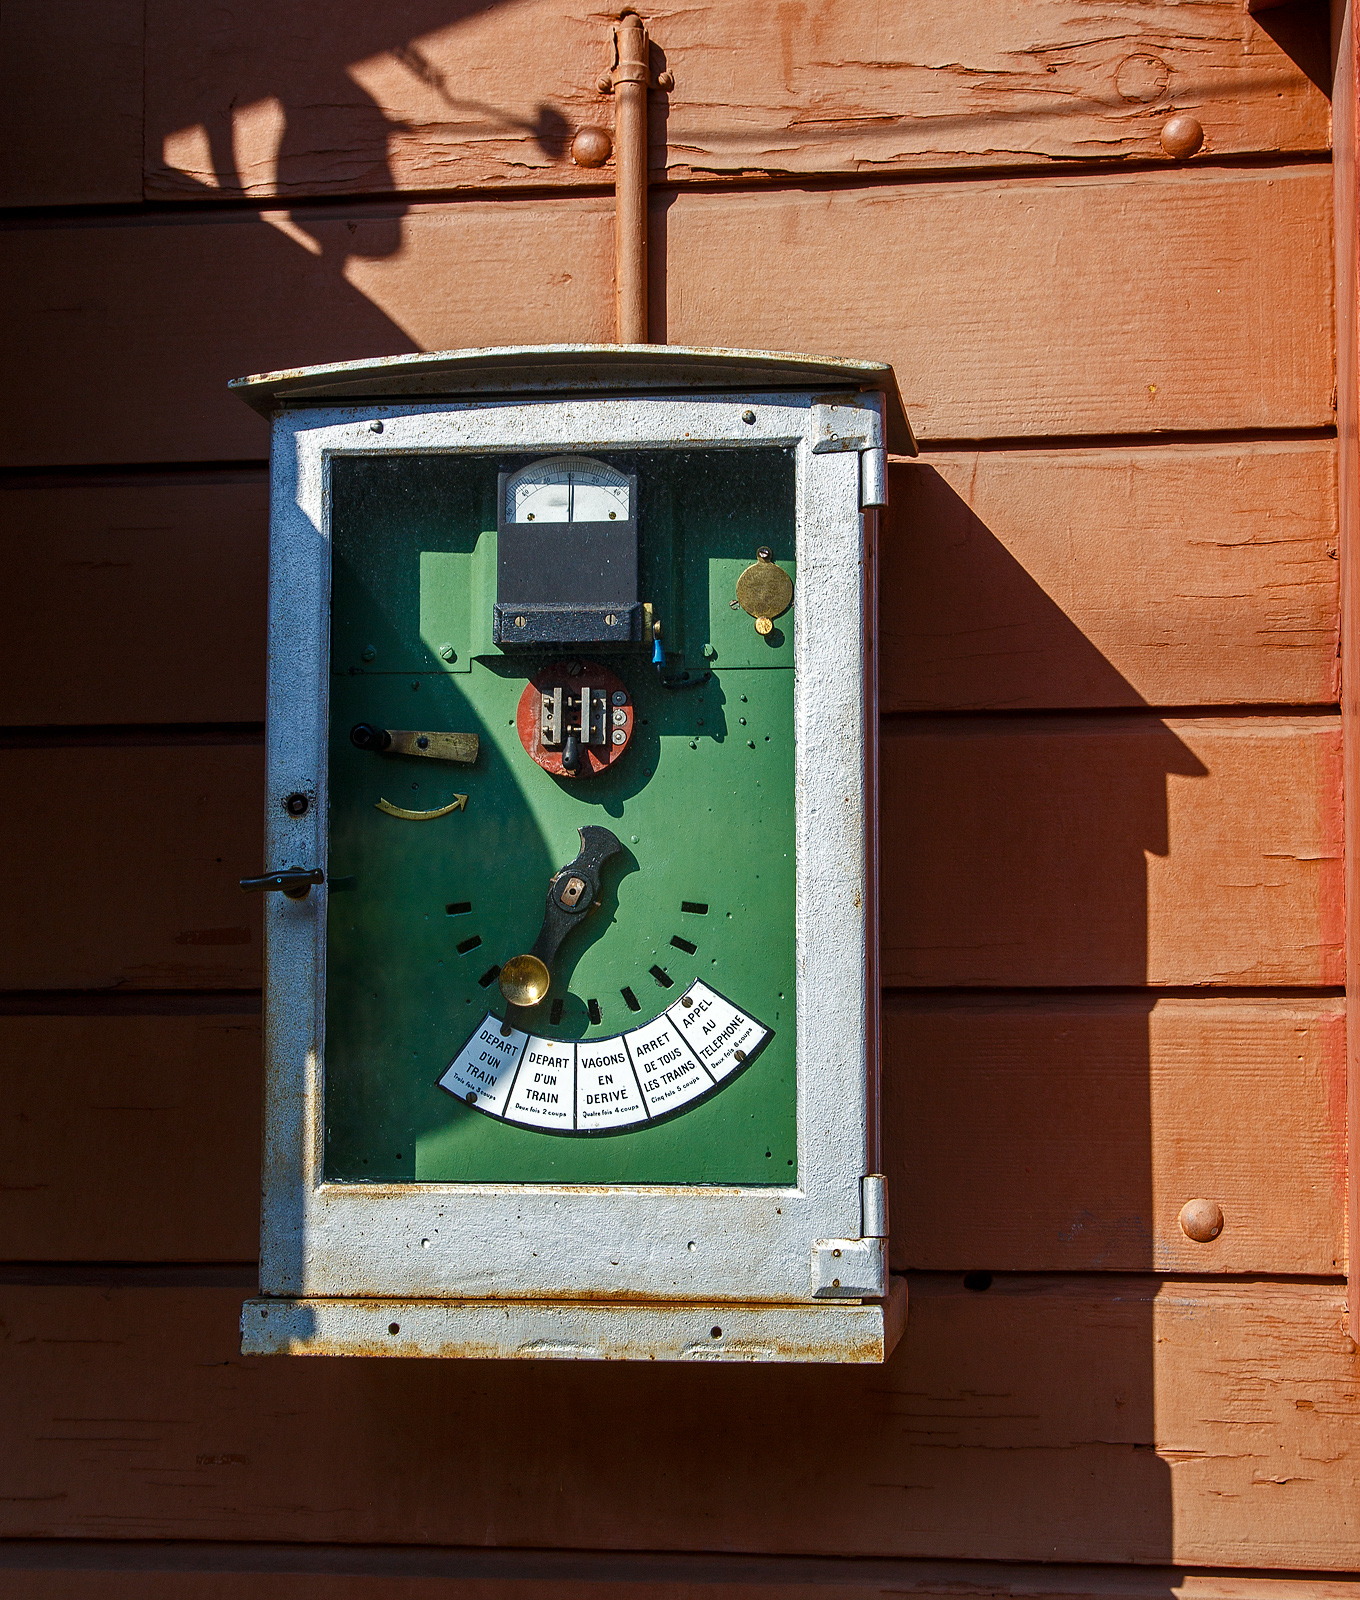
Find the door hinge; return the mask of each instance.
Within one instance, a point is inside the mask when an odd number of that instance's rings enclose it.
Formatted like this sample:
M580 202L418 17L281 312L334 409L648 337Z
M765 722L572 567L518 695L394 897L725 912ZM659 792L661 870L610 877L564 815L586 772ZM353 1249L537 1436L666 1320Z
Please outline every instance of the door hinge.
M861 1179L862 1237L855 1239L835 1239L814 1241L811 1253L811 1291L814 1298L873 1299L885 1297L887 1290L888 1201L886 1179L882 1174L870 1174Z

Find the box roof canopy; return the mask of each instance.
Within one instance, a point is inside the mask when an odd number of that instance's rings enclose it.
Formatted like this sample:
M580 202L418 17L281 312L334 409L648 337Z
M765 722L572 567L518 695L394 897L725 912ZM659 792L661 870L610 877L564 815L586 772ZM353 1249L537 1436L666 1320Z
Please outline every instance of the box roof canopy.
M891 364L776 352L659 345L566 345L499 347L411 354L285 370L235 379L229 387L266 418L282 408L408 399L418 397L450 399L574 392L747 392L755 390L878 390L885 396L886 443L890 453L915 456L918 451Z

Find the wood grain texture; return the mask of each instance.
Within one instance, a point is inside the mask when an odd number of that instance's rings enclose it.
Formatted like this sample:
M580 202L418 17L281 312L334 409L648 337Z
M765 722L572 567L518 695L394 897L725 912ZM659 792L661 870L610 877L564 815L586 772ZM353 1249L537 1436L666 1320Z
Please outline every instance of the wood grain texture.
M887 1595L924 1600L1329 1600L1356 1600L1360 1580L1343 1576L1211 1572L1159 1567L1094 1567L916 1559L654 1555L618 1556L579 1552L486 1551L200 1544L188 1541L167 1545L85 1540L62 1544L11 1544L0 1572L2 1600L290 1600L543 1600L687 1600L874 1600Z
M1339 694L1335 444L1309 443L1158 447L1145 449L947 453L893 467L880 578L880 705L883 710L1332 703Z
M1311 15L1269 25L1230 0L1195 5L1112 3L1095 14L1075 1L912 8L875 0L847 11L828 0L794 6L763 0L739 8L709 0L680 9L648 11L648 27L677 83L673 94L652 96L653 167L674 182L791 174L853 174L975 166L1041 166L1076 160L1164 159L1158 132L1173 110L1190 111L1203 123L1208 154L1328 149L1326 94L1309 76L1326 72L1326 23ZM337 0L319 37L307 0L236 5L209 26L170 0L151 0L147 17L146 192L156 198L295 195L596 183L613 173L574 166L567 151L580 126L613 126L613 105L594 85L612 57L608 11L551 1L417 0L396 12Z
M6 1288L1 1294L9 1391L0 1464L0 1525L8 1537L203 1538L921 1556L1349 1569L1360 1562L1360 1500L1353 1421L1355 1362L1339 1286L1081 1279L999 1278L986 1294L968 1293L957 1278L915 1279L907 1335L888 1368L874 1371L570 1363L243 1359L236 1354L238 1290Z
M1334 1275L1345 1271L1345 1012L1340 1000L1161 999L1131 994L1028 999L1007 997L894 997L885 1005L885 1147L893 1210L894 1266L1008 1271L1140 1271ZM1217 1200L1226 1218L1222 1234L1209 1244L1192 1243L1177 1224L1180 1207L1195 1196Z
M921 436L945 439L1331 425L1330 173L1311 168L869 187L845 192L683 193L653 208L652 335L672 342L789 349L891 360ZM491 343L587 341L612 337L612 212L608 200L570 198L221 216L9 230L0 245L0 287L13 311L12 362L28 376L28 401L5 432L2 460L14 465L263 458L265 425L224 389L229 377L304 363ZM1006 262L1006 292L996 292L996 261Z
M238 879L263 871L263 751L260 745L194 745L10 749L0 752L0 831L10 844L3 913L10 933L0 958L0 989L227 989L259 986L261 967L261 897L240 892Z
M890 723L883 745L883 972L886 985L1336 984L1341 971L1339 726L1333 717L1165 719L1117 713L1108 717L927 719ZM11 749L0 754L0 823L13 846L11 926L25 930L0 963L2 988L237 987L259 983L258 902L240 895L235 882L260 866L261 751L255 746ZM48 795L79 796L75 810L44 803Z
M1115 713L1107 716L904 719L888 723L881 748L883 852L882 982L887 986L1336 985L1342 981L1340 722L1332 717L1156 718Z
M257 1255L261 1081L261 1029L256 1017L82 1016L0 1017L0 1229L8 1260L252 1262Z
M6 0L0 25L0 206L32 206L141 201L143 194L143 0L64 0L57 6L38 0Z
M1338 466L1343 664L1342 724L1343 730L1347 928L1347 993L1360 993L1360 744L1360 572L1356 566L1360 558L1360 264L1357 260L1357 229L1360 225L1357 148L1360 130L1360 42L1357 38L1354 7L1337 2L1331 7L1334 33L1334 167ZM1349 1127L1360 1130L1360 1039L1353 1033L1349 1047ZM1360 1161L1351 1162L1348 1214L1352 1238L1360 1227ZM1360 1274L1350 1284L1350 1313L1353 1325L1360 1326Z
M890 521L883 542L880 703L882 710L1331 703L1338 695L1334 445L1321 442L950 454L892 468ZM0 505L15 531L9 572L29 602L11 617L12 662L0 688L0 724L251 721L262 718L267 494L262 472L257 482L211 479L7 491Z
M0 498L0 511L18 536L9 542L8 578L27 601L9 617L10 663L0 686L0 724L258 722L264 716L265 620L268 534L268 489L263 472L256 481L141 484L10 490Z
M1344 1269L1344 1009L1338 1000L1163 1000L1127 995L1028 999L1012 996L890 998L885 1015L884 1151L893 1202L894 1268L1334 1275ZM10 1260L253 1261L258 1237L259 1023L250 1017L0 1017L0 1171L0 1227ZM1181 1204L1203 1194L1220 1202L1228 1222L1216 1242L1193 1245L1177 1226Z
M1312 168L1215 175L1191 172L1114 177L887 186L817 193L679 194L652 229L665 243L665 278L653 273L653 335L677 343L829 350L891 361L917 435L926 440L1283 426L1332 422L1330 174Z

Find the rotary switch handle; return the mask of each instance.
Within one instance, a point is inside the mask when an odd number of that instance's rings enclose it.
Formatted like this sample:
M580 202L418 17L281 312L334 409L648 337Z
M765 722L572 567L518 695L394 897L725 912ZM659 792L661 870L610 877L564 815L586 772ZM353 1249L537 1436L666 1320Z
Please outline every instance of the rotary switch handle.
M499 987L509 1004L526 1008L537 1005L546 997L551 981L551 971L564 938L592 911L600 890L600 871L605 862L624 848L614 834L605 827L589 825L580 829L581 849L577 856L554 875L549 884L542 926L530 953L508 959L498 974Z

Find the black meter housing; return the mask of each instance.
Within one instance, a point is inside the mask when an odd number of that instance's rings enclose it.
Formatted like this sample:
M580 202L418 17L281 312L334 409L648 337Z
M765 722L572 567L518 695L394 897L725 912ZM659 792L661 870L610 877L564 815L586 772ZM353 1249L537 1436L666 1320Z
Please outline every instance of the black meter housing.
M502 648L634 644L643 641L643 609L638 593L637 476L629 475L628 517L605 521L572 520L535 523L512 521L506 486L511 473L499 473L497 504L497 590L493 621L493 642Z

